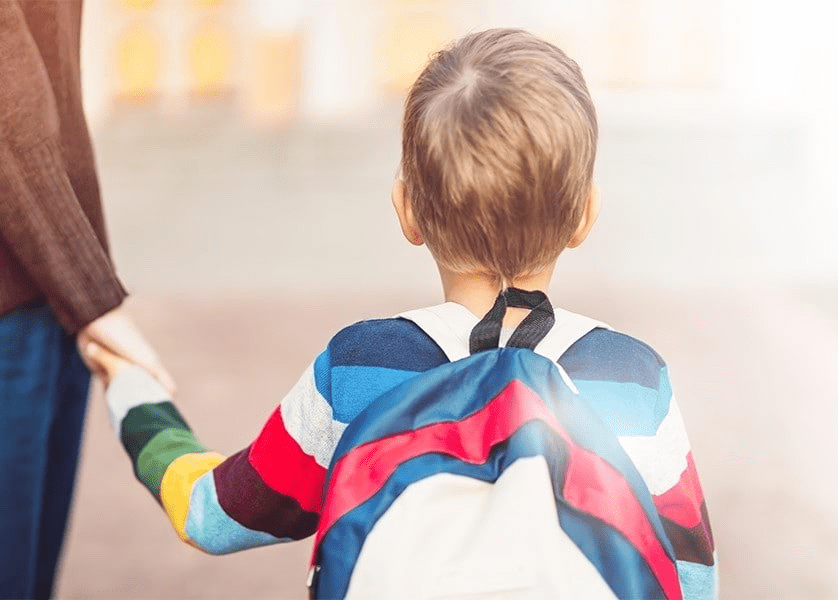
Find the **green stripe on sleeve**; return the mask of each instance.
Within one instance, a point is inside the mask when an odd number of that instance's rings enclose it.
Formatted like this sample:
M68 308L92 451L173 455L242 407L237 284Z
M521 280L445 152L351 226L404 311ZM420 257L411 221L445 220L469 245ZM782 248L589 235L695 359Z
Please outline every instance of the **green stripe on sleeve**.
M158 501L160 501L160 488L164 474L171 463L176 459L186 454L205 452L209 450L201 444L191 431L180 429L165 429L153 437L144 447L135 461L135 473L138 479L148 488Z
M156 403L143 404L130 409L122 421L120 429L120 438L133 463L136 464L138 457L148 442L162 431L168 429L177 429L189 431L189 427L176 408L170 401Z

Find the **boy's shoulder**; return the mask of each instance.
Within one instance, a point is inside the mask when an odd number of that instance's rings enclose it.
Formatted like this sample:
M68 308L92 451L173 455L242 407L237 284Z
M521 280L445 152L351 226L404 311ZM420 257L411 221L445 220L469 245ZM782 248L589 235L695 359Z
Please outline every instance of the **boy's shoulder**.
M342 329L333 337L315 364L315 373L319 388L329 400L338 420L347 423L377 396L418 374L449 362L449 356L425 330L412 320L402 317L359 321ZM603 326L594 328L580 337L561 355L558 362L582 394L588 398L599 414L621 434L641 434L655 431L668 411L671 395L666 365L660 355L646 343L627 334ZM452 327L455 338L463 338L467 355L468 332L472 326L462 306L442 309L431 307L435 315L455 322Z
M609 329L597 328L581 338L562 355L559 362L579 390L602 420L609 425L618 436L650 436L655 434L671 411L673 397L667 365L658 353L646 343L630 335Z
M329 342L326 348L317 358L314 365L315 386L331 406L334 418L339 422L348 423L376 398L385 392L420 373L445 363L447 359L439 346L416 325L408 320L397 318L363 320L340 330Z
M342 329L332 337L327 347L331 366L352 366L375 367L402 370L423 371L444 363L447 359L437 344L417 325L409 320L397 317L359 321Z
M363 320L341 329L330 341L327 350L332 366L372 366L423 371L447 362L446 355L431 335L411 317L411 313L404 313L397 317ZM592 329L569 346L558 361L567 372L584 379L603 378L622 381L632 381L648 387L656 387L661 370L667 368L663 358L648 344L628 334L603 326ZM473 323L463 316L467 311L460 306L452 307L448 304L426 309L434 312L434 317L449 321L451 331L467 343L469 330L478 320L472 316Z
M631 335L609 328L596 328L575 342L559 359L559 363L569 372L583 379L610 379L627 382L631 381L650 387L657 387L659 375L666 366L664 359L650 345Z

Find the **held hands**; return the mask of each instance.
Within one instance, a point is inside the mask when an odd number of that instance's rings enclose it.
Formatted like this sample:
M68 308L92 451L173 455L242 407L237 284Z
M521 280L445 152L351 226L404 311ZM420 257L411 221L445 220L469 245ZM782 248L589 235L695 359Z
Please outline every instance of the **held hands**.
M80 352L85 363L91 371L101 378L106 386L109 385L113 378L124 368L132 364L132 363L124 359L93 341L89 341L82 347L80 344Z
M78 334L77 341L81 356L89 368L104 379L106 385L121 368L133 363L145 369L153 376L173 395L176 389L174 381L167 371L162 365L156 353L137 328L133 322L121 309L117 308L100 317L92 322Z

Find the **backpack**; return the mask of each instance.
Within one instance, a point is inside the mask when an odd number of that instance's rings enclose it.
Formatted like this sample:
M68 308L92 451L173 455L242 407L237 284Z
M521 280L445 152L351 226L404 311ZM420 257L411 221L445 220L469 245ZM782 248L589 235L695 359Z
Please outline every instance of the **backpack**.
M423 311L405 314L433 338L453 361L414 377L380 396L347 426L334 452L324 488L324 506L315 540L309 584L312 598L522 598L619 599L682 598L674 552L644 481L610 429L592 412L556 359L575 341L601 323L561 310L559 323L546 295L509 288L471 332L468 356L461 356L463 343L452 339L439 314ZM530 308L530 312L502 348L498 347L506 306Z

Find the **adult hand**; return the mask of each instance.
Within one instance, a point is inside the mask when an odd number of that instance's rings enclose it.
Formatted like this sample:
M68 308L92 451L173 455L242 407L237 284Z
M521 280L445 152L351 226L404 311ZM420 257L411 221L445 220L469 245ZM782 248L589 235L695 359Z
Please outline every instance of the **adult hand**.
M78 344L83 358L86 353L86 347L92 341L127 361L137 364L151 373L167 390L170 394L174 395L176 388L173 378L162 365L155 351L142 335L128 315L122 309L117 308L96 319L78 333Z
M89 369L102 379L105 385L109 385L112 380L122 369L131 365L131 363L121 357L106 349L94 341L88 341L80 348L82 357Z

